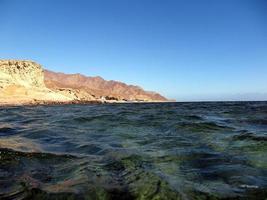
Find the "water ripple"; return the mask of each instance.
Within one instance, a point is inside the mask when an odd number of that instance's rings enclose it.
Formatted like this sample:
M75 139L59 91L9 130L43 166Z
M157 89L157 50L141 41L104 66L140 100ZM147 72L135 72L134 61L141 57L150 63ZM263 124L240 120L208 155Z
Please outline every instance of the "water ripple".
M0 199L67 199L122 199L181 199L186 200L201 199L249 199L266 200L267 196L267 129L266 125L267 113L267 102L212 102L208 103L175 103L153 104L121 104L99 105L71 105L19 107L1 107L0 115Z

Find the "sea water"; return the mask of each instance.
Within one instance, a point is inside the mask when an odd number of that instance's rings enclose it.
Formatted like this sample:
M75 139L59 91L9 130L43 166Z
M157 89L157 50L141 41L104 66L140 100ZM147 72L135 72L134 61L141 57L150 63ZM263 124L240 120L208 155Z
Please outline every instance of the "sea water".
M186 200L197 199L267 199L267 102L212 102L208 103L157 103L123 104L77 105L32 106L14 107L0 107L0 199L182 199Z

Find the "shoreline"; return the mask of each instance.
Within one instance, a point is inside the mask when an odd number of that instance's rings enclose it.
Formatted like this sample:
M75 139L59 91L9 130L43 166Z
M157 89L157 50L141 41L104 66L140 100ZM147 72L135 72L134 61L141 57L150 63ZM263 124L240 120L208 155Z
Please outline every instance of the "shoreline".
M138 86L130 85L117 81L108 81L100 77L91 77L80 74L67 74L45 70L43 68L40 64L32 61L22 60L0 60L0 106L4 106L11 105L15 106L24 105L36 105L73 104L112 103L157 102L169 101L168 99L155 92L146 91Z
M98 100L84 101L75 100L71 101L47 101L33 100L35 101L25 102L16 102L12 103L6 102L0 102L0 109L1 107L26 106L41 106L60 105L89 105L106 104L129 104L152 103L173 103L176 101L148 101L144 102L140 101L102 101Z
M107 104L152 104L171 103L221 103L225 102L229 103L234 102L266 102L267 100L257 101L196 101L192 102L188 101L189 102L181 101L182 102L176 101L104 101L104 102L99 100L83 101L79 100L65 101L51 101L33 100L35 101L25 102L18 102L14 103L4 102L0 102L0 108L7 107L12 107L31 106L43 106L62 105L93 105L102 104L100 105Z

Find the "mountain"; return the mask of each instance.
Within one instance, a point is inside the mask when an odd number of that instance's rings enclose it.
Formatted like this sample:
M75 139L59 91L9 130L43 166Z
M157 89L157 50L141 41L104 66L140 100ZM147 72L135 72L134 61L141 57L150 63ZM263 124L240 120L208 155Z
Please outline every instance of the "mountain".
M157 93L145 91L141 88L137 86L128 85L117 81L107 81L100 77L89 77L79 74L71 74L57 73L43 69L41 65L35 62L27 60L0 60L0 104L22 104L55 103L76 103L99 102L124 102L128 101L139 102L152 102L167 101L167 99Z
M46 70L44 71L45 79L45 83L47 87L51 89L62 88L67 88L78 89L83 90L91 94L97 98L105 97L107 99L125 100L130 101L167 101L167 99L159 94L154 92L145 91L139 86L128 85L124 83L116 81L110 80L112 81L107 81L100 77L99 76L95 77L89 77L79 74L70 74L58 73Z

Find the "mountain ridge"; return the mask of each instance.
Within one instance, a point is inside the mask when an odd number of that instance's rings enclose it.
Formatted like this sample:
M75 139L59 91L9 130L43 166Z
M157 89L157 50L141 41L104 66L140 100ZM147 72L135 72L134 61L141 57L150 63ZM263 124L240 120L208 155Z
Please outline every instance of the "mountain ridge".
M44 70L45 83L48 88L53 89L62 87L79 89L83 89L92 94L93 93L97 98L106 97L111 98L115 98L119 100L140 101L167 101L167 99L159 94L155 92L147 91L143 90L140 86L133 85L129 85L125 83L119 81L111 80L106 80L99 76L93 77L77 73L75 74L68 74L60 72L55 72L48 70Z

